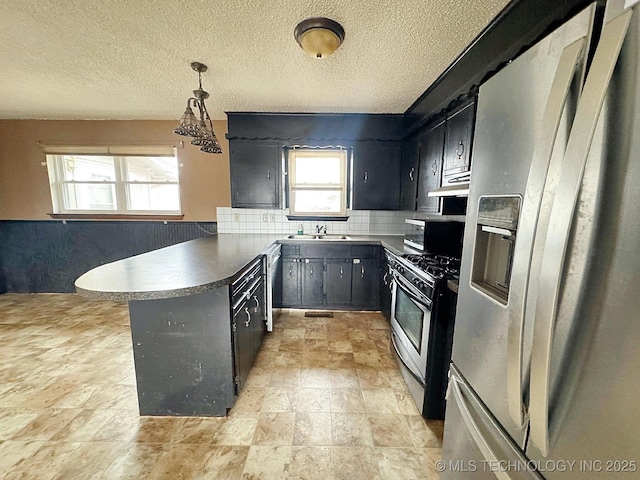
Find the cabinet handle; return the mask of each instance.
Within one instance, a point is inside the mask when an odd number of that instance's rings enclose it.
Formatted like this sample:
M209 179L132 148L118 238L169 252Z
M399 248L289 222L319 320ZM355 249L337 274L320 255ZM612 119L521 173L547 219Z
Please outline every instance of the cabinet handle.
M343 267L340 267L340 277L343 278Z
M254 308L254 312L257 312L260 306L260 303L257 297L258 296L253 296L253 298L256 304Z
M247 316L247 320L244 323L247 328L250 326L251 320L251 316L248 308L245 308L244 310Z
M361 266L361 278L364 278L365 272L364 266Z
M433 175L436 175L437 171L437 165L436 161L434 161L431 167L431 168Z
M291 278L292 276L292 268L290 265L289 270L289 274Z
M310 271L310 276L314 275L313 274L313 269L311 266Z
M461 157L463 154L465 150L463 141L461 139L455 152L458 157Z
M368 172L365 171L364 174L364 183L366 184L368 181Z
M409 177L411 182L415 181L414 180L414 174L415 168L412 167L409 173Z
M270 170L268 170L267 173L267 179L270 179Z

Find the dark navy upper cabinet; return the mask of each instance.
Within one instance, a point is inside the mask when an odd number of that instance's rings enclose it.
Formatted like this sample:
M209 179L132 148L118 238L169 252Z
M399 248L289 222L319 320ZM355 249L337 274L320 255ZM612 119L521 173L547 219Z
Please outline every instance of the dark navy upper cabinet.
M442 161L444 149L445 129L445 121L428 130L428 131L420 137L419 148L419 179L417 201L417 210L432 213L439 213L441 201L440 197L429 197L428 193L439 188L441 184L442 172Z
M416 210L416 200L418 184L419 152L419 146L417 140L414 138L404 143L402 154L401 174L400 197L400 210Z
M357 210L398 210L400 205L400 171L402 160L402 144L395 142L382 142L372 141L370 142L357 142L353 154L353 202L351 208Z
M253 140L242 140L230 139L230 167L232 207L241 208L280 208L282 149L278 143Z
M470 177L471 161L471 146L473 134L473 129L475 121L475 103L471 102L447 117L446 125L445 144L443 160L442 177L442 184L445 185L460 182L469 181Z

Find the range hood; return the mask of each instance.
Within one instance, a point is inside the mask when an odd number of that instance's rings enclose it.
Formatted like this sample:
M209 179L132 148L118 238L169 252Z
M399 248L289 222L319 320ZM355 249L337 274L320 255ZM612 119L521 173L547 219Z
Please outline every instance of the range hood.
M459 183L450 184L428 192L428 197L440 197L463 196L468 196L469 190L469 182Z

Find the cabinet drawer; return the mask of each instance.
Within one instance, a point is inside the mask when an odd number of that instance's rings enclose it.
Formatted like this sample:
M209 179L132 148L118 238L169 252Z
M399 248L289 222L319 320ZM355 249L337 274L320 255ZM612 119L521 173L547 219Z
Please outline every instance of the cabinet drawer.
M351 247L351 255L356 258L373 258L377 256L379 252L379 247L375 246L367 245L355 245Z
M232 304L235 304L239 298L247 293L247 288L253 284L257 278L261 278L263 271L263 257L260 257L253 262L239 274L237 279L232 283L231 288Z

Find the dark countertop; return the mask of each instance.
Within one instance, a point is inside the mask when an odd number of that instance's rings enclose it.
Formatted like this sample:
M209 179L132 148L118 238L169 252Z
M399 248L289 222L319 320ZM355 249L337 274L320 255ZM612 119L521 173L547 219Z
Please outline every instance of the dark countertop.
M458 280L454 279L448 279L447 282L447 287L453 292L457 294L458 294L459 283Z
M108 300L146 300L179 297L192 295L231 283L234 276L275 242L288 243L312 242L317 243L322 240L288 240L284 234L263 235L259 234L219 234L208 237L189 241L142 254L97 267L80 276L75 283L77 293L88 298ZM374 244L382 245L397 254L416 253L403 245L403 235L350 235L350 240L326 240L331 243Z

